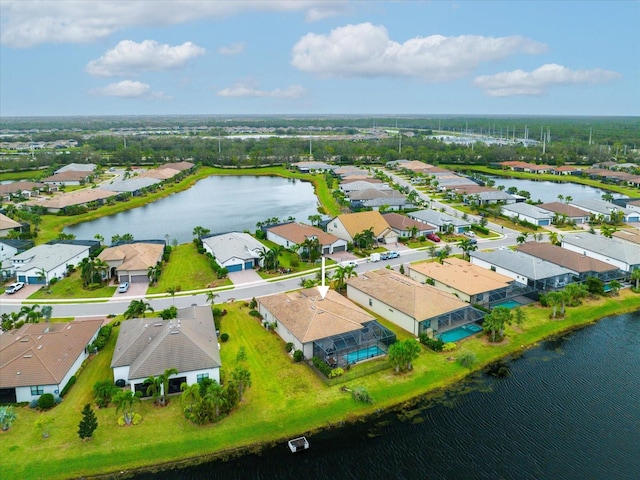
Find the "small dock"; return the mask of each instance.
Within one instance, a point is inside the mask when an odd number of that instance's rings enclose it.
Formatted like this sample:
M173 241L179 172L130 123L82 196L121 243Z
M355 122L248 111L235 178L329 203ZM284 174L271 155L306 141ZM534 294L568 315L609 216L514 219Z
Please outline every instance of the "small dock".
M288 446L292 453L297 453L309 449L309 443L305 436L292 439L288 441Z

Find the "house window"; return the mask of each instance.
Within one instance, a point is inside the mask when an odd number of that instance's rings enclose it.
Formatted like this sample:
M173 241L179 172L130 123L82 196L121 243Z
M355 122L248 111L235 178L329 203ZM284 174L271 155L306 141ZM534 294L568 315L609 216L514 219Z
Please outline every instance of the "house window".
M197 374L197 383L200 384L204 379L208 379L209 378L209 374L208 373L204 373L202 374Z
M35 396L36 395L40 395L44 394L44 387L42 386L31 386L31 395Z
M369 304L369 306L372 306L372 300L370 297L368 302Z
M491 266L490 269L490 270L495 272L496 271L496 267L495 266Z

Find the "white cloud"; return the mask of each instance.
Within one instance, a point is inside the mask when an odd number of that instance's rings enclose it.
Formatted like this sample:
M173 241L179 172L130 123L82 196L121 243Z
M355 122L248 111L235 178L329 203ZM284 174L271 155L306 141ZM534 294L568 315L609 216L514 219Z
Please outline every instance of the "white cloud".
M386 29L382 26L375 26L370 23L365 23L336 28L327 35L310 33L301 38L293 48L291 64L302 71L328 76L359 77L384 76L389 77L416 77L428 82L442 82L465 76L471 73L482 63L500 60L516 54L537 54L546 51L546 46L530 39L518 36L500 37L487 37L472 35L449 37L438 35L413 38L401 43L390 40Z
M132 26L171 25L211 18L222 18L247 12L263 11L264 12L315 11L312 17L320 17L325 10L336 12L335 3L324 0L263 0L256 2L250 2L234 0L225 1L179 0L165 0L160 3L147 0L102 0L98 1L76 0L35 1L15 0L2 0L2 26L0 33L0 42L9 46L24 48L46 43L88 43L108 36L115 32Z
M239 82L232 86L218 91L216 95L223 97L235 97L254 98L258 97L263 98L276 98L297 99L303 96L307 92L301 85L292 85L284 89L264 90L260 90L256 82L250 81Z
M503 72L493 75L478 76L474 81L474 85L482 89L487 95L495 97L518 96L537 96L545 94L548 89L555 86L560 86L586 84L600 84L609 82L621 76L618 72L599 69L583 70L573 70L558 64L546 64L530 72L526 72L520 69L508 72Z
M124 80L120 82L113 83L101 88L91 90L90 93L94 95L103 96L112 96L124 98L169 98L162 92L152 92L150 85L139 81Z
M218 53L222 55L229 56L239 55L239 54L243 53L245 48L245 44L240 42L241 43L236 43L225 46L218 48Z
M145 40L140 43L124 39L98 59L90 61L86 67L86 71L93 76L125 76L150 71L160 71L180 68L184 66L190 59L205 53L204 49L190 42L186 42L181 45L172 47L166 44L160 44L152 40Z

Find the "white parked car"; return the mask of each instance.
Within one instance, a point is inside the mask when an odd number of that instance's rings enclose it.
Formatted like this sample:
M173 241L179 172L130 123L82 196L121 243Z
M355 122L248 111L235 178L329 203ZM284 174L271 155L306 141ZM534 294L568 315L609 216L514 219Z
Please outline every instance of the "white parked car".
M349 266L353 266L355 268L359 267L358 266L357 262L353 260L349 260L341 263L341 266L345 267Z
M18 291L24 287L25 283L23 282L15 282L8 287L6 288L5 293L10 294L16 293Z
M118 292L120 293L124 293L128 291L129 287L129 283L127 282L121 282L118 288Z

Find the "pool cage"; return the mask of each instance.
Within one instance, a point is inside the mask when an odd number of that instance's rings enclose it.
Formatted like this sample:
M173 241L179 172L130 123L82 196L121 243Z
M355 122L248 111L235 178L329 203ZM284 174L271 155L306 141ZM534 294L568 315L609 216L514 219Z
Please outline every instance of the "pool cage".
M485 312L470 306L463 308L434 317L420 323L420 333L427 332L429 328L435 330L438 334L456 327L463 325L477 322L483 319L485 315Z
M332 367L344 367L367 359L386 354L389 346L396 341L396 335L376 321L371 321L363 325L362 329L324 338L313 343L313 355L325 361Z

